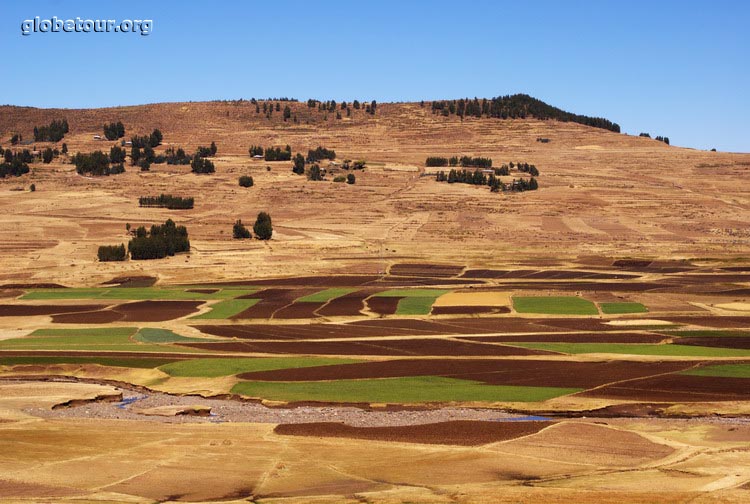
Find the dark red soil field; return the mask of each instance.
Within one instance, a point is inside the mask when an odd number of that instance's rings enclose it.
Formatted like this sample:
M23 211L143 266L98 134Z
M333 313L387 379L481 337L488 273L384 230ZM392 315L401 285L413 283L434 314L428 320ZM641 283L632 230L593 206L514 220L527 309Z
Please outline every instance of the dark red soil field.
M621 331L625 327L606 324L607 320L602 320L587 318L565 318L563 319L546 319L538 320L538 323L550 328L554 328L570 330L595 331ZM666 320L660 317L659 320Z
M504 313L509 313L510 311L509 307L495 306L433 306L431 313L434 315L454 315L458 314L461 315L491 313L499 314Z
M739 349L750 349L750 337L698 337L680 338L674 342L681 345L690 345L708 347L730 348Z
M7 289L4 289L0 290L0 298L15 298L22 295L24 291L18 290Z
M186 316L196 311L203 301L186 301L141 301L119 305L113 308L114 311L121 313L125 315L124 321L145 322L154 322L172 320Z
M392 265L389 270L389 274L400 276L435 277L444 278L457 276L463 271L464 267L455 265L447 265L416 263L403 263Z
M53 322L60 323L80 324L89 323L107 323L119 321L146 322L155 322L172 320L186 316L196 311L203 301L140 301L136 302L120 304L109 309L53 315Z
M441 339L407 339L399 340L348 341L334 342L281 341L267 342L205 343L189 343L184 345L207 351L253 352L279 354L351 355L394 356L398 357L411 356L508 356L531 355L552 355L552 352L491 344L474 343Z
M630 343L653 344L661 342L669 338L665 336L655 334L635 333L603 333L599 334L559 333L550 334L497 336L475 338L471 338L470 341L505 343L512 344L512 342L549 342L582 343ZM683 339L678 342L683 345ZM458 338L461 339L470 340L467 338Z
M547 281L543 282L505 282L498 285L503 288L518 290L537 290L577 291L600 292L647 292L670 287L670 284L666 283L634 282L596 282L586 281L574 282Z
M535 433L556 422L534 421L489 422L485 421L452 421L431 424L379 427L354 427L339 423L330 422L295 424L282 424L275 427L274 433L281 435L348 438L381 441L468 446L474 446L508 440Z
M372 292L366 291L358 291L331 300L321 309L319 310L319 314L323 316L355 316L360 315L360 311L364 309L364 299L370 296Z
M623 273L606 273L585 271L567 270L502 270L480 269L468 270L461 276L467 278L504 279L531 279L535 280L564 279L570 280L577 279L600 280L635 279L642 275Z
M241 379L267 381L310 381L418 376L442 376L500 385L543 386L581 388L589 388L620 381L685 370L695 366L696 362L663 361L659 362L608 361L596 362L585 362L534 360L525 360L409 359L336 365L246 373L240 375Z
M56 314L71 313L86 312L104 309L108 305L0 305L0 317L35 316L52 315Z
M318 291L318 289L298 289L276 288L265 289L253 294L242 296L239 299L262 299L258 303L238 314L229 318L233 319L272 318L276 312L293 303L295 299Z
M377 280L381 277L373 275L333 275L329 276L309 276L285 278L269 279L228 282L221 282L221 285L246 285L269 286L302 287L300 288L319 287L357 287ZM209 286L213 284L209 283L204 285Z
M698 376L673 374L638 380L612 385L582 393L583 396L617 399L623 399L656 402L690 402L723 401L735 400L744 401L750 400L750 387L746 378L731 378Z
M314 318L318 316L315 312L322 307L326 303L320 302L296 302L275 312L273 316L274 319L303 319Z
M404 297L371 297L366 302L369 310L375 313L383 315L391 315L396 313L399 301Z

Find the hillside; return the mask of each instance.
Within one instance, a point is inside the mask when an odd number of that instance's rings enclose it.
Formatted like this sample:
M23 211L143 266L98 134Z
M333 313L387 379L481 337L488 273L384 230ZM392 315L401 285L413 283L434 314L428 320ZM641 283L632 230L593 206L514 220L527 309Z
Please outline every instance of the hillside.
M157 274L169 282L198 277L216 279L333 271L368 273L382 271L394 260L445 262L473 266L520 264L526 261L609 263L615 258L636 257L669 259L722 257L728 259L745 256L750 240L746 225L750 217L749 194L741 182L750 168L750 155L695 151L575 123L551 120L483 118L435 115L428 103L378 104L374 116L360 109L336 119L336 112L322 112L303 103L280 102L299 122L274 110L270 119L250 101L231 102L173 103L85 110L63 110L0 106L0 145L8 148L13 132L33 139L32 128L65 117L71 126L64 140L71 153L107 150L114 142L93 140L106 122L123 121L127 138L160 129L165 139L157 151L180 146L190 153L215 141L218 147L215 175L193 175L189 166L153 165L148 173L128 166L125 174L98 178L80 177L62 155L49 164L33 163L30 175L0 179L0 209L5 217L0 236L4 281L58 281L68 284L90 284L130 270ZM538 191L520 193L492 193L485 187L435 182L435 169L423 167L427 156L489 156L496 166L512 161L534 163L540 170ZM97 245L126 243L125 223L151 225L170 217L189 228L192 253L159 261L96 262ZM286 146L303 153L320 145L336 151L338 159L366 159L367 168L353 185L309 181L291 173L291 163L250 159L248 146ZM264 209L273 216L275 235L269 243L231 240L232 224L238 217L249 223ZM178 211L138 207L138 197L162 193L195 197L195 209ZM239 175L252 175L256 185L248 190L237 185ZM38 188L35 193L11 190L33 184Z

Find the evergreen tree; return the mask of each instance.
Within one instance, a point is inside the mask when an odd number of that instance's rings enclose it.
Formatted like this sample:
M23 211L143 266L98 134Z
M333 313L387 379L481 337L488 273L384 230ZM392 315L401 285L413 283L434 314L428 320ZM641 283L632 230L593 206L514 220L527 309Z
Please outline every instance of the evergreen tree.
M298 152L294 158L292 171L296 174L300 175L304 174L305 168L305 159L303 155Z
M257 238L263 240L269 240L272 236L273 231L271 218L269 214L265 212L260 212L257 217L256 221L253 227L253 230Z
M239 219L233 224L233 239L247 239L252 237L251 232L243 225L241 220Z
M51 163L54 154L53 153L52 149L48 147L43 151L42 155L43 163L47 164Z
M348 184L355 184L356 180L356 178L354 174L353 173L349 173L346 177L346 180Z

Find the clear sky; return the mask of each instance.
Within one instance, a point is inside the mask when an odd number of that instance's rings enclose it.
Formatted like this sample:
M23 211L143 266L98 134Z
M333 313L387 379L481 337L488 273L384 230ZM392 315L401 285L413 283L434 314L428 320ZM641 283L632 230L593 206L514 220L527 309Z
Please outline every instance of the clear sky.
M301 99L408 101L466 97L487 97L524 92L571 112L605 117L620 124L624 132L668 136L675 146L750 152L750 1L618 1L614 0L566 1L415 1L178 1L174 0L82 1L45 0L1 3L0 8L0 42L4 70L0 83L0 103L46 107L97 107L156 102L286 96ZM152 33L146 37L136 33L38 33L21 36L21 22L34 18L153 19Z

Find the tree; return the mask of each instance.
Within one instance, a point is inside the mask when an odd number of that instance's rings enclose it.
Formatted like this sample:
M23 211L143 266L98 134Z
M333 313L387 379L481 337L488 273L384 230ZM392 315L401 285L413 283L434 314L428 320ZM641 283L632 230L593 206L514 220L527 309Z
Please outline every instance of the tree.
M254 185L254 181L252 176L242 175L244 176L239 177L239 185L242 187L251 187Z
M115 145L115 146L111 147L110 152L110 161L113 163L123 163L126 159L126 151L120 147Z
M32 183L29 188L30 192L34 192L36 191L36 187L34 183Z
M305 170L305 158L301 153L297 153L294 159L292 171L296 174L300 175L304 174Z
M241 220L239 219L233 224L233 239L247 239L252 237L251 232L243 225Z
M202 158L199 154L195 154L191 163L191 168L193 173L202 174L214 173L215 169L214 164L209 160L205 158Z
M284 109L283 116L284 121L286 121L291 118L291 109L287 104Z
M53 150L52 149L48 147L43 151L42 156L43 163L47 164L51 163L52 160L54 156Z
M67 154L68 152L68 148L66 143L63 143L62 146L62 152L63 154Z
M153 148L154 148L161 144L162 140L163 140L163 136L160 130L155 128L149 138L149 146Z
M349 173L346 178L347 184L355 184L356 178L354 174L353 173Z
M260 212L257 217L256 221L253 227L253 230L257 238L263 240L268 240L271 238L273 231L271 218L269 214L265 212Z
M217 147L215 143L215 142L212 141L210 147L210 153L211 157L215 156L217 152Z
M308 180L315 181L323 181L323 173L318 164L313 164L310 168L308 172Z

